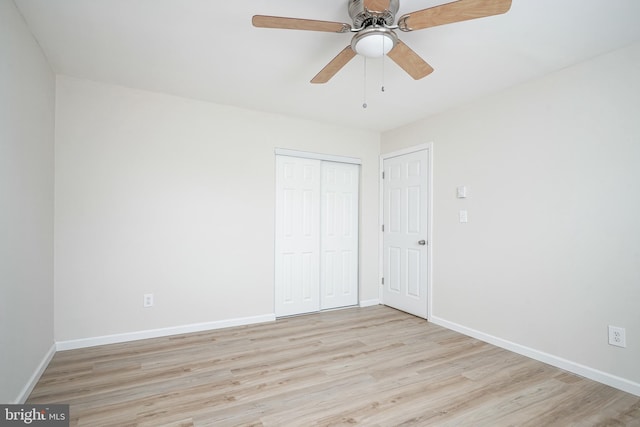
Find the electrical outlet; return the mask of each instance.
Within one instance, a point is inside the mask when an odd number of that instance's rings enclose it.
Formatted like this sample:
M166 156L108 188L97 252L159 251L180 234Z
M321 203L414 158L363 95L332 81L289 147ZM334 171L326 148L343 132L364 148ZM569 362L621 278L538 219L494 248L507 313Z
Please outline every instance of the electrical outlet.
M154 303L153 296L153 294L149 293L151 294L144 294L143 301L143 307L148 308L148 307L152 307Z
M608 332L609 344L615 346L626 348L626 339L625 328L608 325Z

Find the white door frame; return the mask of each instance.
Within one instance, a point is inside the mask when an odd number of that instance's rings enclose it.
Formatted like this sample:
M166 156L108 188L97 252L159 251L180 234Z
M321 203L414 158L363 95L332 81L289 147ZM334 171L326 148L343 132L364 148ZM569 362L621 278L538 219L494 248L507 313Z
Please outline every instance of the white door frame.
M383 298L383 293L382 282L384 266L384 234L382 230L384 215L384 182L382 176L384 169L384 160L391 158L424 150L428 150L428 166L429 166L427 187L428 191L428 203L426 223L429 239L427 247L427 320L431 321L433 309L433 269L432 256L434 244L433 231L433 149L433 142L421 144L392 152L381 154L379 164L379 285L379 298L381 303L384 303Z

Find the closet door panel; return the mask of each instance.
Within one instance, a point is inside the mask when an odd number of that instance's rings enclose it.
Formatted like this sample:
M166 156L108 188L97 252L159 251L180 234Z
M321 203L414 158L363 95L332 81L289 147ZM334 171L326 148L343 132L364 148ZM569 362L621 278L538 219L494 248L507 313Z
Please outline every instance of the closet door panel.
M327 309L354 305L358 304L358 210L359 166L345 163L321 162L321 207L320 246L321 250L320 267L320 309Z
M276 224L275 253L275 313L277 317L318 311L320 307L320 273L319 269L320 247L320 181L321 162L317 160L283 156L276 156Z

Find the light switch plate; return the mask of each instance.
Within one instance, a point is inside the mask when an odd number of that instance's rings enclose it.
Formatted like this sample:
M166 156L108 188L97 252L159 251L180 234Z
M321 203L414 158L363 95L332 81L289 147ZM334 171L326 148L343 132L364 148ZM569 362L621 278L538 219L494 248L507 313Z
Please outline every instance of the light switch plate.
M462 223L467 223L468 221L468 212L465 210L460 210L459 213L459 221Z
M457 198L466 198L467 196L467 187L465 186L458 186L457 189Z

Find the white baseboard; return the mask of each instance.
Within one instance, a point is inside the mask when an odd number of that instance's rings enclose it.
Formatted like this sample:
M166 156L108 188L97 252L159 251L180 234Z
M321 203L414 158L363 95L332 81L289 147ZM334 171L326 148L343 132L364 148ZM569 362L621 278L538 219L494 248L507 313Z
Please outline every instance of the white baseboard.
M47 367L54 356L56 351L56 344L54 343L47 352L32 375L27 383L21 391L14 403L17 404L24 404L33 390L42 375Z
M231 319L178 326L149 330L87 338L57 342L56 347L58 351L77 349L109 344L120 343L152 338L212 330L245 325L275 321L275 314L267 314L263 315Z
M433 323L466 335L511 351L545 363L601 383L635 395L640 397L640 384L587 366L559 357L528 347L481 332L437 317L433 316L430 320Z
M363 300L359 302L359 306L362 307L366 307L378 305L380 304L380 300L378 299L372 299L368 300Z

